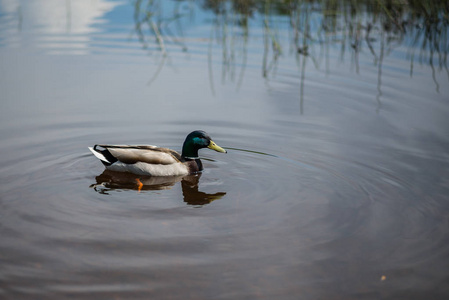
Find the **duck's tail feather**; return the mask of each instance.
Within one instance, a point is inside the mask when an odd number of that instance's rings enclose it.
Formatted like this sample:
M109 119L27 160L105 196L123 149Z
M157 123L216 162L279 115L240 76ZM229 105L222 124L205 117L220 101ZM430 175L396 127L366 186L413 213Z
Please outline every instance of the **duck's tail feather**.
M88 148L105 166L109 166L115 162L117 161L117 159L111 155L107 149L103 150L98 150L97 147L98 145L93 146L95 147L88 147Z

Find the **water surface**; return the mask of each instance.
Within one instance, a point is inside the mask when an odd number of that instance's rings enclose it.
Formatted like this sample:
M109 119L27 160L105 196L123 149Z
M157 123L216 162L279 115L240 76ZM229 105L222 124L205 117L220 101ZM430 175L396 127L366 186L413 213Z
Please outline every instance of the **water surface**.
M97 1L46 1L39 4L23 1L0 1L0 218L0 295L6 299L446 299L449 295L449 93L447 59L447 12L433 4L427 7L427 15L439 9L439 18L427 23L423 10L420 14L412 3L401 8L359 3L355 8L343 2L336 7L328 7L325 2L279 4L275 1L256 1L251 5L210 1ZM153 144L179 150L187 133L198 128L207 131L218 144L228 149L227 155L202 149L204 172L198 175L170 178L147 178L107 172L86 147L96 143ZM136 179L145 184L140 191Z

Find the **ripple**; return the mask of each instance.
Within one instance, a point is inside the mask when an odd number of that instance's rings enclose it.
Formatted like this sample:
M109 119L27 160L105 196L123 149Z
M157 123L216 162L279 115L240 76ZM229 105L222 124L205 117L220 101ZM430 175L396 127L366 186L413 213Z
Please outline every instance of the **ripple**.
M436 290L447 294L448 246L448 166L446 73L424 63L413 66L413 77L409 77L410 61L403 58L407 48L390 44L389 37L398 35L393 30L378 38L370 51L336 47L340 41L332 36L322 44L311 41L308 55L298 53L292 36L286 30L288 16L271 15L267 21L273 25L272 39L286 50L278 57L270 43L264 16L256 10L245 34L242 23L226 23L235 17L198 8L199 14L189 22L182 17L156 24L165 29L179 24L184 34L172 27L174 35L165 35L166 57L153 34L137 37L133 32L132 12L135 7L123 4L118 12L115 3L106 5L107 11L91 10L83 25L67 28L66 13L36 25L30 17L44 10L33 10L34 4L24 11L23 24L17 24L17 6L1 14L0 45L3 69L0 137L1 280L5 289L0 293L10 298L51 297L212 299L297 298L378 298L405 297L404 290L434 298ZM186 132L200 128L207 131L230 151L225 155L205 150L201 152L205 169L200 175L178 178L144 178L123 174L110 174L86 148L96 143L152 143L179 150ZM51 30L53 20L63 20L55 30ZM57 8L64 13L67 2L63 1ZM146 85L156 73L158 77L151 85Z

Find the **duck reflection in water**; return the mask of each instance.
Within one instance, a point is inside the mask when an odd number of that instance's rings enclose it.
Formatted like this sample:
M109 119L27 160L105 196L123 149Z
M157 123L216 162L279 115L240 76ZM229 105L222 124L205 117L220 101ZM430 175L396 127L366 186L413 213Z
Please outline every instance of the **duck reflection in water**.
M218 192L213 194L209 194L198 190L198 186L201 173L192 175L161 177L141 176L128 173L105 170L102 174L96 177L96 184L93 184L89 187L102 194L108 194L108 191L117 190L134 190L141 191L170 189L180 180L184 199L187 204L196 206L208 204L223 197L227 193L223 192Z

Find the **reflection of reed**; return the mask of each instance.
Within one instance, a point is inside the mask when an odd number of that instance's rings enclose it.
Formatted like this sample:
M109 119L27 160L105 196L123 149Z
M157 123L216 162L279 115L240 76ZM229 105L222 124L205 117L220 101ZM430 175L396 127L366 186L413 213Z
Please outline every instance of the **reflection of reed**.
M301 56L308 56L314 63L315 67L319 67L319 63L323 57L317 54L315 47L321 48L319 53L325 53L325 69L328 73L328 47L332 44L336 45L340 44L341 53L340 58L344 59L346 49L351 49L351 58L357 73L359 72L359 54L365 46L373 56L373 60L378 69L377 92L376 98L378 111L381 106L382 64L385 56L388 56L395 47L408 43L408 57L410 61L410 73L412 77L415 58L415 52L419 50L419 62L428 64L432 70L432 77L435 83L436 91L439 92L439 84L436 78L436 60L440 71L444 69L449 74L447 63L448 43L449 8L446 3L434 1L392 1L378 0L374 2L364 1L289 1L290 9L289 13L291 26L293 30L293 43ZM298 65L301 76L300 96L302 108L305 58L303 57ZM312 13L311 8L321 13L319 15ZM313 25L314 31L309 30Z
M302 110L306 64L309 59L317 69L324 63L325 74L330 74L329 53L331 47L339 47L341 61L345 59L346 53L350 53L351 65L359 73L359 55L366 47L373 57L373 61L378 67L378 91L377 100L380 106L381 90L382 61L396 46L406 44L408 48L407 57L410 61L410 75L412 76L416 59L422 64L428 64L432 70L437 93L439 88L435 73L444 70L449 74L447 63L448 43L449 8L445 1L429 1L407 0L391 1L387 0L361 1L311 0L307 1L295 0L282 1L270 0L202 0L201 8L210 11L214 14L209 42L208 59L211 88L214 92L212 68L213 43L219 44L222 49L222 64L221 81L237 81L237 87L242 86L247 60L247 47L250 33L249 19L262 20L263 39L261 69L263 77L268 80L275 75L276 67L285 52L285 47L280 40L277 21L285 17L289 19L291 52L295 55L301 80L300 93ZM173 9L172 16L163 18L161 4L155 0L135 0L135 30L145 48L149 47L145 31L155 38L163 57L160 69L168 53L166 45L167 41L182 47L183 51L188 51L182 38L176 38L166 24L174 20L178 22L183 16L177 9ZM194 9L194 1L188 0L190 9ZM182 26L178 26L178 33L182 34ZM177 7L184 1L177 1ZM153 20L157 15L158 21Z
M275 31L273 29L273 22L270 21L271 9L271 0L266 0L264 7L264 50L262 68L262 74L264 78L267 78L269 72L276 69L277 62L279 57L282 53L282 49ZM269 53L270 45L271 43L272 55L272 59L268 64L268 55Z
M215 40L222 48L222 65L221 80L223 84L228 80L235 82L237 77L237 89L239 89L243 81L247 60L247 48L249 33L249 19L254 11L252 9L253 1L232 1L233 6L228 5L227 1L207 1L203 7L214 12L215 17L209 41L208 62L210 83L212 92L214 93L212 58L212 46Z
M413 74L415 58L415 52L419 50L418 59L421 64L427 61L432 70L432 77L436 87L436 91L439 92L439 84L436 79L435 74L435 54L437 57L437 67L439 71L444 69L449 77L449 71L447 63L447 56L449 48L448 33L448 28L449 18L447 8L444 12L436 3L431 2L423 9L422 14L414 17L420 22L415 22L417 26L408 26L407 29L412 37L410 46L408 49L408 56L410 60L410 76L414 75Z
M160 1L152 0L136 0L134 3L134 12L135 32L144 49L150 49L149 45L148 36L154 36L161 54L161 57L157 69L148 83L149 85L156 79L163 68L168 57L168 51L166 45L166 41L170 40L170 42L181 47L183 51L187 51L187 47L183 41L183 39L177 37L170 28L169 25L172 22L176 22L176 27L178 32L183 35L182 27L179 23L179 20L184 16L179 11L179 4L174 6L174 8L170 17L164 17L162 14L162 4ZM150 34L145 34L147 32Z
M143 8L144 0L136 0L134 4L134 11L135 31L137 34L139 39L142 44L144 49L149 49L149 44L147 40L147 35L144 33L147 29L153 35L155 36L161 52L162 58L159 63L157 68L152 78L149 80L148 85L149 85L157 78L163 67L165 63L167 56L166 48L163 37L162 38L160 27L154 22L153 18L159 8L159 6L152 0L146 1L145 9Z

